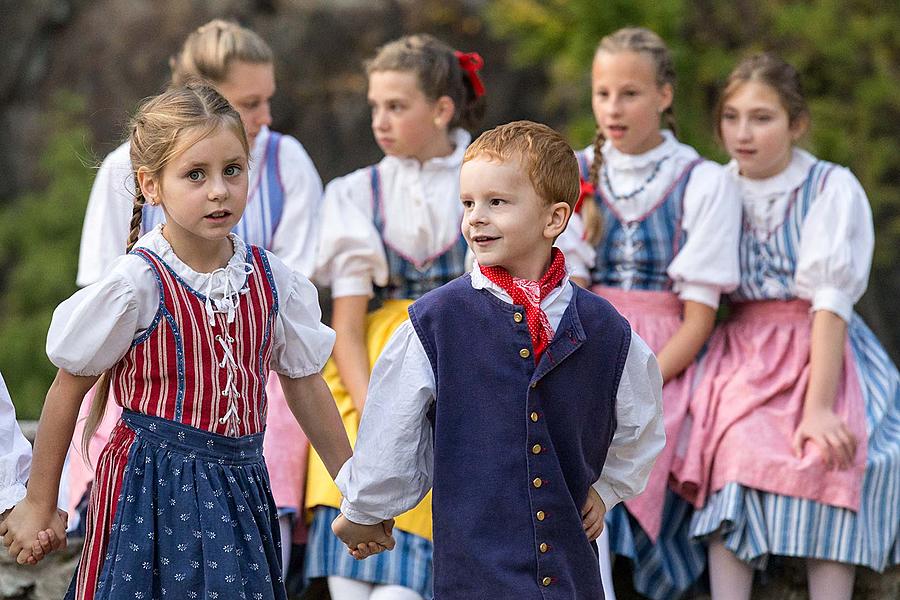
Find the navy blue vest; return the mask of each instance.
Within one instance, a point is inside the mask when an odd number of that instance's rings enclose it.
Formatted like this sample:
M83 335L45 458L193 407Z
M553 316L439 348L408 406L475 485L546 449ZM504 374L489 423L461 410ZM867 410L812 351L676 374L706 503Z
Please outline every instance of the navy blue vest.
M469 274L423 296L409 308L410 318L432 364L436 383L436 400L431 414L434 439L434 483L433 492L435 600L564 599L603 599L596 548L584 534L580 512L591 484L599 478L615 428L615 398L630 344L630 327L607 301L577 286L551 343L536 366L523 306L507 304L486 290L474 290Z

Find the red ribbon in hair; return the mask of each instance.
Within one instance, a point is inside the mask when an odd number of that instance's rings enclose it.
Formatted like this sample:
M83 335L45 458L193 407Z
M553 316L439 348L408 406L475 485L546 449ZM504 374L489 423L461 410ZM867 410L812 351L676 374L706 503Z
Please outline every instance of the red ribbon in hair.
M580 178L580 193L574 209L576 213L580 212L584 199L588 197L593 197L596 192L595 186L583 178Z
M453 52L458 60L461 68L467 75L471 84L476 98L481 97L485 92L484 86L478 75L478 71L483 67L484 63L483 59L477 52L464 53L458 50Z

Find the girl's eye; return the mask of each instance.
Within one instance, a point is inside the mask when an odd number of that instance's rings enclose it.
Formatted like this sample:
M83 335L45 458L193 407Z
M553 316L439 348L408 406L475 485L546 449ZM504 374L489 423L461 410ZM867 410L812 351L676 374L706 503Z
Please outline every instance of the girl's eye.
M769 115L758 115L754 118L759 122L767 122L771 120L771 116Z
M737 116L736 114L732 113L723 113L721 118L727 121L731 121L736 120Z
M601 98L605 98L608 96L608 92L604 90L601 90L596 92L596 96L597 96Z
M226 177L232 177L236 176L240 174L242 170L240 166L236 165L230 165L225 168L224 173Z
M191 171L187 174L187 178L192 181L201 181L204 177L203 170L196 169Z
M244 103L244 108L248 110L253 110L259 106L261 102L257 101L254 101L250 102Z

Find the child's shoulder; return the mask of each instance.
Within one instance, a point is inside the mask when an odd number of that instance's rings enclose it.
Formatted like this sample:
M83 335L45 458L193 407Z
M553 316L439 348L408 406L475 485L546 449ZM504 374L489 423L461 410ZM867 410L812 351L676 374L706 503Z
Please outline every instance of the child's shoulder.
M609 301L598 295L575 284L571 284L574 289L572 301L575 305L581 318L583 326L590 327L596 325L604 329L616 324L630 330L628 322Z

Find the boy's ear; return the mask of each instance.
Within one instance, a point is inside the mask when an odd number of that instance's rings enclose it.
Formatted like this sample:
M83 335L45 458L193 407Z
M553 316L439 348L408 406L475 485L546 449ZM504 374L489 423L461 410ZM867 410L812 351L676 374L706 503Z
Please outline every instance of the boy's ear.
M544 236L549 239L555 240L565 229L572 212L571 206L565 202L556 202L550 206L549 218L544 231Z

